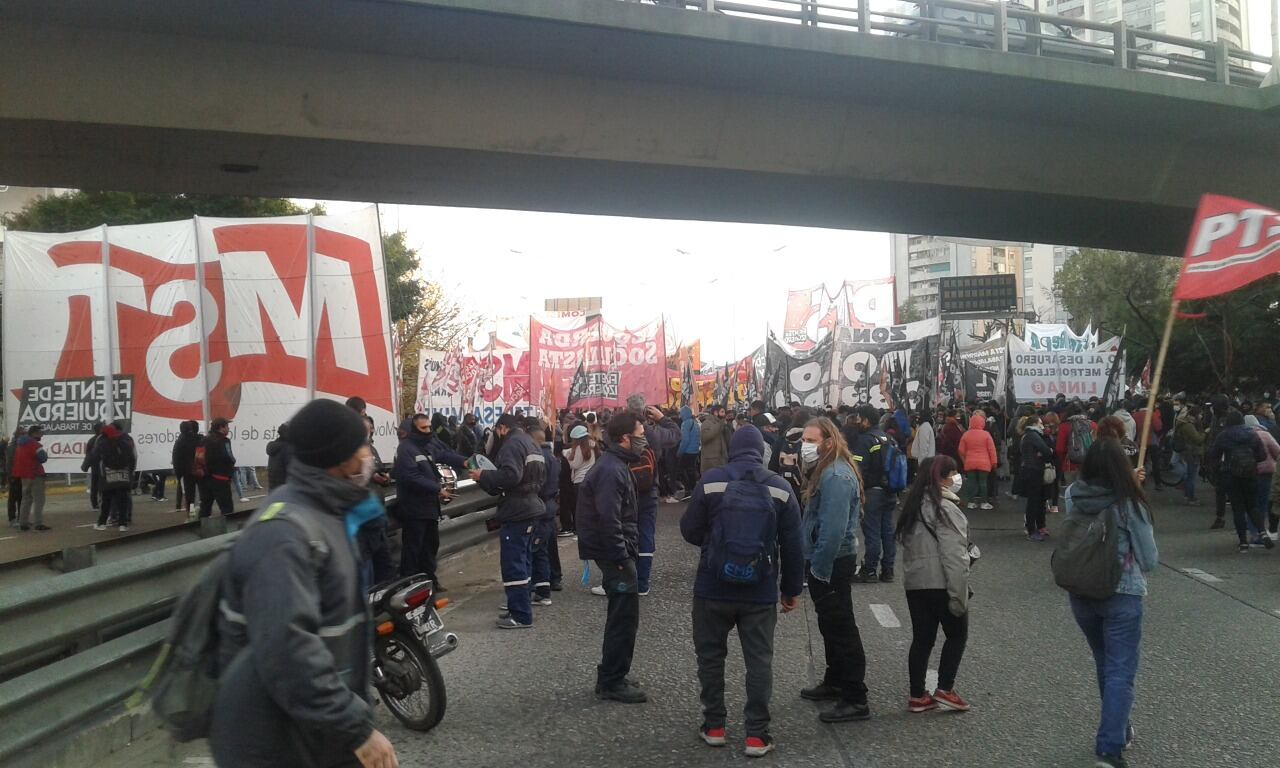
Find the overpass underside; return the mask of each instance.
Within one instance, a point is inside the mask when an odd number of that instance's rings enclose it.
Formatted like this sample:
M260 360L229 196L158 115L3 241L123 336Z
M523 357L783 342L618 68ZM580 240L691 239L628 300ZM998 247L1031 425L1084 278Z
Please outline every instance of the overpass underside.
M604 0L469 0L151 3L11 0L0 12L0 184L273 195L873 229L1102 246L1158 253L1180 253L1198 195L1209 191L1280 205L1280 88L1255 90L997 52L753 21Z

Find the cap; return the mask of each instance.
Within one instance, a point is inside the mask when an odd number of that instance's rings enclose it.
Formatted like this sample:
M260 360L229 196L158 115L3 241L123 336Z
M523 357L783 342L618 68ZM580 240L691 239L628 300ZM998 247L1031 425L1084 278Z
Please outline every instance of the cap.
M588 431L586 427L582 425L577 425L570 430L569 437L574 440L580 439L585 437L588 435Z
M287 440L293 445L295 458L305 464L324 469L335 467L351 458L367 440L366 426L360 415L353 410L333 400L319 399L307 404L295 414L288 424Z

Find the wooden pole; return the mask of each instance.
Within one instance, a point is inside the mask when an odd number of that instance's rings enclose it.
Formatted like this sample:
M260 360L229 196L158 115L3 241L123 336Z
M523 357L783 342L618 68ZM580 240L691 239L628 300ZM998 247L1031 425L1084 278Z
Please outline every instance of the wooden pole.
M1153 413L1161 381L1174 321L1179 307L1179 301L1175 298L1171 303L1165 326L1163 336L1157 357L1156 367L1153 377L1148 399L1145 417L1139 445L1138 468L1145 467L1145 459L1152 425Z

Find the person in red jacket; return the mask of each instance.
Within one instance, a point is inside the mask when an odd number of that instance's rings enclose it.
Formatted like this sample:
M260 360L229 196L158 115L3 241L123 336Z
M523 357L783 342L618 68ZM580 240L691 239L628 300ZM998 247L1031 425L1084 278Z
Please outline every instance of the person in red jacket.
M959 440L958 452L964 467L966 475L962 493L969 509L976 509L980 500L982 510L993 510L992 498L988 495L988 484L987 477L998 464L994 442L989 432L985 431L985 417L978 412L970 419L969 428Z
M47 531L51 529L43 523L43 510L45 498L45 475L44 464L47 460L47 455L40 441L43 435L43 426L38 424L30 426L26 435L18 439L13 461L12 474L13 478L22 480L22 496L19 517L19 526L21 531L28 531L33 528L38 531Z
M958 450L959 443L965 433L959 423L959 417L956 411L952 410L947 413L938 443L937 453L949 456L955 460L958 466L963 467L963 463L960 458Z

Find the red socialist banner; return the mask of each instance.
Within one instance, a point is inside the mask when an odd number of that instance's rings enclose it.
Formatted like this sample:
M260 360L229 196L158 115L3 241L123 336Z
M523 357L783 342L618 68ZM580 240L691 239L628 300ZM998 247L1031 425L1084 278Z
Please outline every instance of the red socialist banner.
M530 318L530 390L541 394L554 389L556 408L565 408L575 372L581 362L587 377L587 396L574 406L592 408L622 406L630 394L643 394L651 404L666 401L666 353L663 322L659 320L636 330L617 329L597 317L589 320L580 327L569 330L558 329Z
M1173 297L1178 300L1202 299L1234 291L1260 279L1280 273L1280 212L1244 201L1216 195L1204 195L1201 199L1186 252L1181 274L1175 287Z

